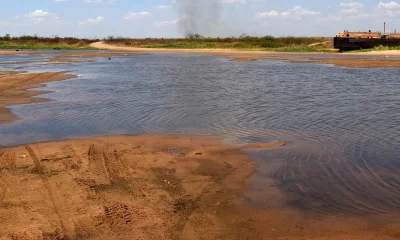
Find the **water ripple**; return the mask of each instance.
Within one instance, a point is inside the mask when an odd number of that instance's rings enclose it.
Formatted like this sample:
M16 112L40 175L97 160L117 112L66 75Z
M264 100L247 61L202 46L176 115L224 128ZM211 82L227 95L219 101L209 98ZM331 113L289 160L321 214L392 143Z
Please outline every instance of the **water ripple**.
M132 58L115 58L111 61L61 66L41 66L40 71L68 70L81 75L81 78L49 84L46 90L55 91L44 96L57 100L53 102L15 106L11 110L22 118L13 123L0 126L0 145L19 144L27 142L60 139L91 135L102 135L119 133L134 134L152 134L165 133L199 135L215 135L224 137L227 142L260 142L281 139L291 143L285 148L251 153L260 165L259 174L274 178L277 185L288 197L288 204L302 209L325 214L395 215L400 213L400 86L400 69L351 69L309 64L296 64L274 61L243 63L229 61L220 58L191 55L154 54ZM31 70L38 71L31 65Z

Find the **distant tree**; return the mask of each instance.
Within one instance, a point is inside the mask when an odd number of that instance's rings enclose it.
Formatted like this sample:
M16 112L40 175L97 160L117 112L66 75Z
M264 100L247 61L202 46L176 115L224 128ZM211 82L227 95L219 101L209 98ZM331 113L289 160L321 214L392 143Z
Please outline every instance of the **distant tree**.
M243 32L240 36L240 38L249 38L250 36L248 34L244 33Z
M4 39L9 40L11 39L11 35L9 34L5 34Z

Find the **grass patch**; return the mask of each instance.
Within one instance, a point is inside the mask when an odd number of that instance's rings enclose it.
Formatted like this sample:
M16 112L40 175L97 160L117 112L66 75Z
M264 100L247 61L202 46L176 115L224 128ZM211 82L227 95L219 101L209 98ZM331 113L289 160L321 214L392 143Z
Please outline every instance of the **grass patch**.
M130 47L147 48L185 49L227 49L250 50L266 51L285 52L328 52L333 50L333 38L329 37L276 37L270 36L258 37L254 37L243 35L239 37L219 38L209 38L194 34L194 35L187 38L147 38L139 39L116 37L111 36L102 40L107 44ZM72 50L79 50L92 49L89 44L101 40L97 39L61 38L56 36L51 38L41 37L35 35L31 36L11 37L8 35L0 38L0 49L49 49Z
M67 38L61 38L56 36L51 38L42 37L36 36L31 36L11 37L7 35L0 38L0 49L58 49L62 50L64 49L68 50L81 49L79 50L86 49L94 49L90 47L91 43L98 41L98 39L89 39Z
M276 38L272 36L258 37L252 37L248 36L242 37L218 38L208 38L200 37L168 39L164 38L156 38L136 39L117 37L112 36L102 40L106 43L115 45L131 47L146 48L189 49L229 49L252 50L290 52L307 52L328 51L332 51L333 45L333 39L326 37L284 37Z
M87 50L94 49L89 46L89 45L85 46L81 46L66 44L54 44L50 43L30 42L20 42L4 41L0 41L0 49L32 49L36 50L39 49L50 50L54 49L67 50L73 50L77 49L84 50L89 49Z
M386 46L381 46L383 45L372 48L368 49L354 50L350 52L364 52L381 51L385 51L396 50L400 50L400 46L392 47Z

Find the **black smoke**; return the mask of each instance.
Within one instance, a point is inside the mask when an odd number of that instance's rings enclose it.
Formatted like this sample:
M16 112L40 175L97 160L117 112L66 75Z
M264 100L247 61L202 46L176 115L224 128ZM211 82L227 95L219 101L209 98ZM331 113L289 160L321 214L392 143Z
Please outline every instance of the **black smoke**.
M199 34L205 36L212 36L217 34L219 30L221 23L221 17L222 5L221 0L176 0L177 8L178 6L180 16L178 22L178 28L186 37L195 34Z

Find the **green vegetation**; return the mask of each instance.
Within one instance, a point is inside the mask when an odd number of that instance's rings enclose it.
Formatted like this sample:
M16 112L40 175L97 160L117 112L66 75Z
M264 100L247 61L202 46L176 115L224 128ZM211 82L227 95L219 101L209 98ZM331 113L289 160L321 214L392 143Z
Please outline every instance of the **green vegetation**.
M333 37L275 37L271 36L259 37L253 37L243 34L239 37L217 38L208 38L198 34L192 34L185 38L150 38L138 39L118 37L111 36L102 40L107 44L130 47L147 48L187 49L228 49L251 50L271 51L280 52L333 52ZM49 38L50 37L29 36L13 37L8 34L0 38L0 49L46 49L69 50L86 50L95 49L89 46L94 42L100 41L100 39L83 39L68 37L63 38L56 36ZM390 50L400 50L400 47L388 47L380 46L370 49L365 49L354 51L357 52L383 51Z
M221 38L206 38L198 34L193 34L187 38L173 39L157 38L136 39L117 37L111 36L103 40L107 44L127 46L128 47L151 48L191 49L231 49L254 50L289 52L305 52L328 51L333 51L333 38L327 37L282 37L276 38L272 36L258 37L251 37L243 34L239 37Z
M0 37L0 49L71 49L69 50L78 49L92 49L89 44L95 42L100 40L90 39L66 38L61 38L56 36L51 38L42 37L36 36L31 36L11 37L8 33L4 37Z
M383 51L396 50L400 50L400 46L393 47L383 46L381 46L383 45L379 46L373 48L367 49L355 50L351 52L364 52L379 51Z

